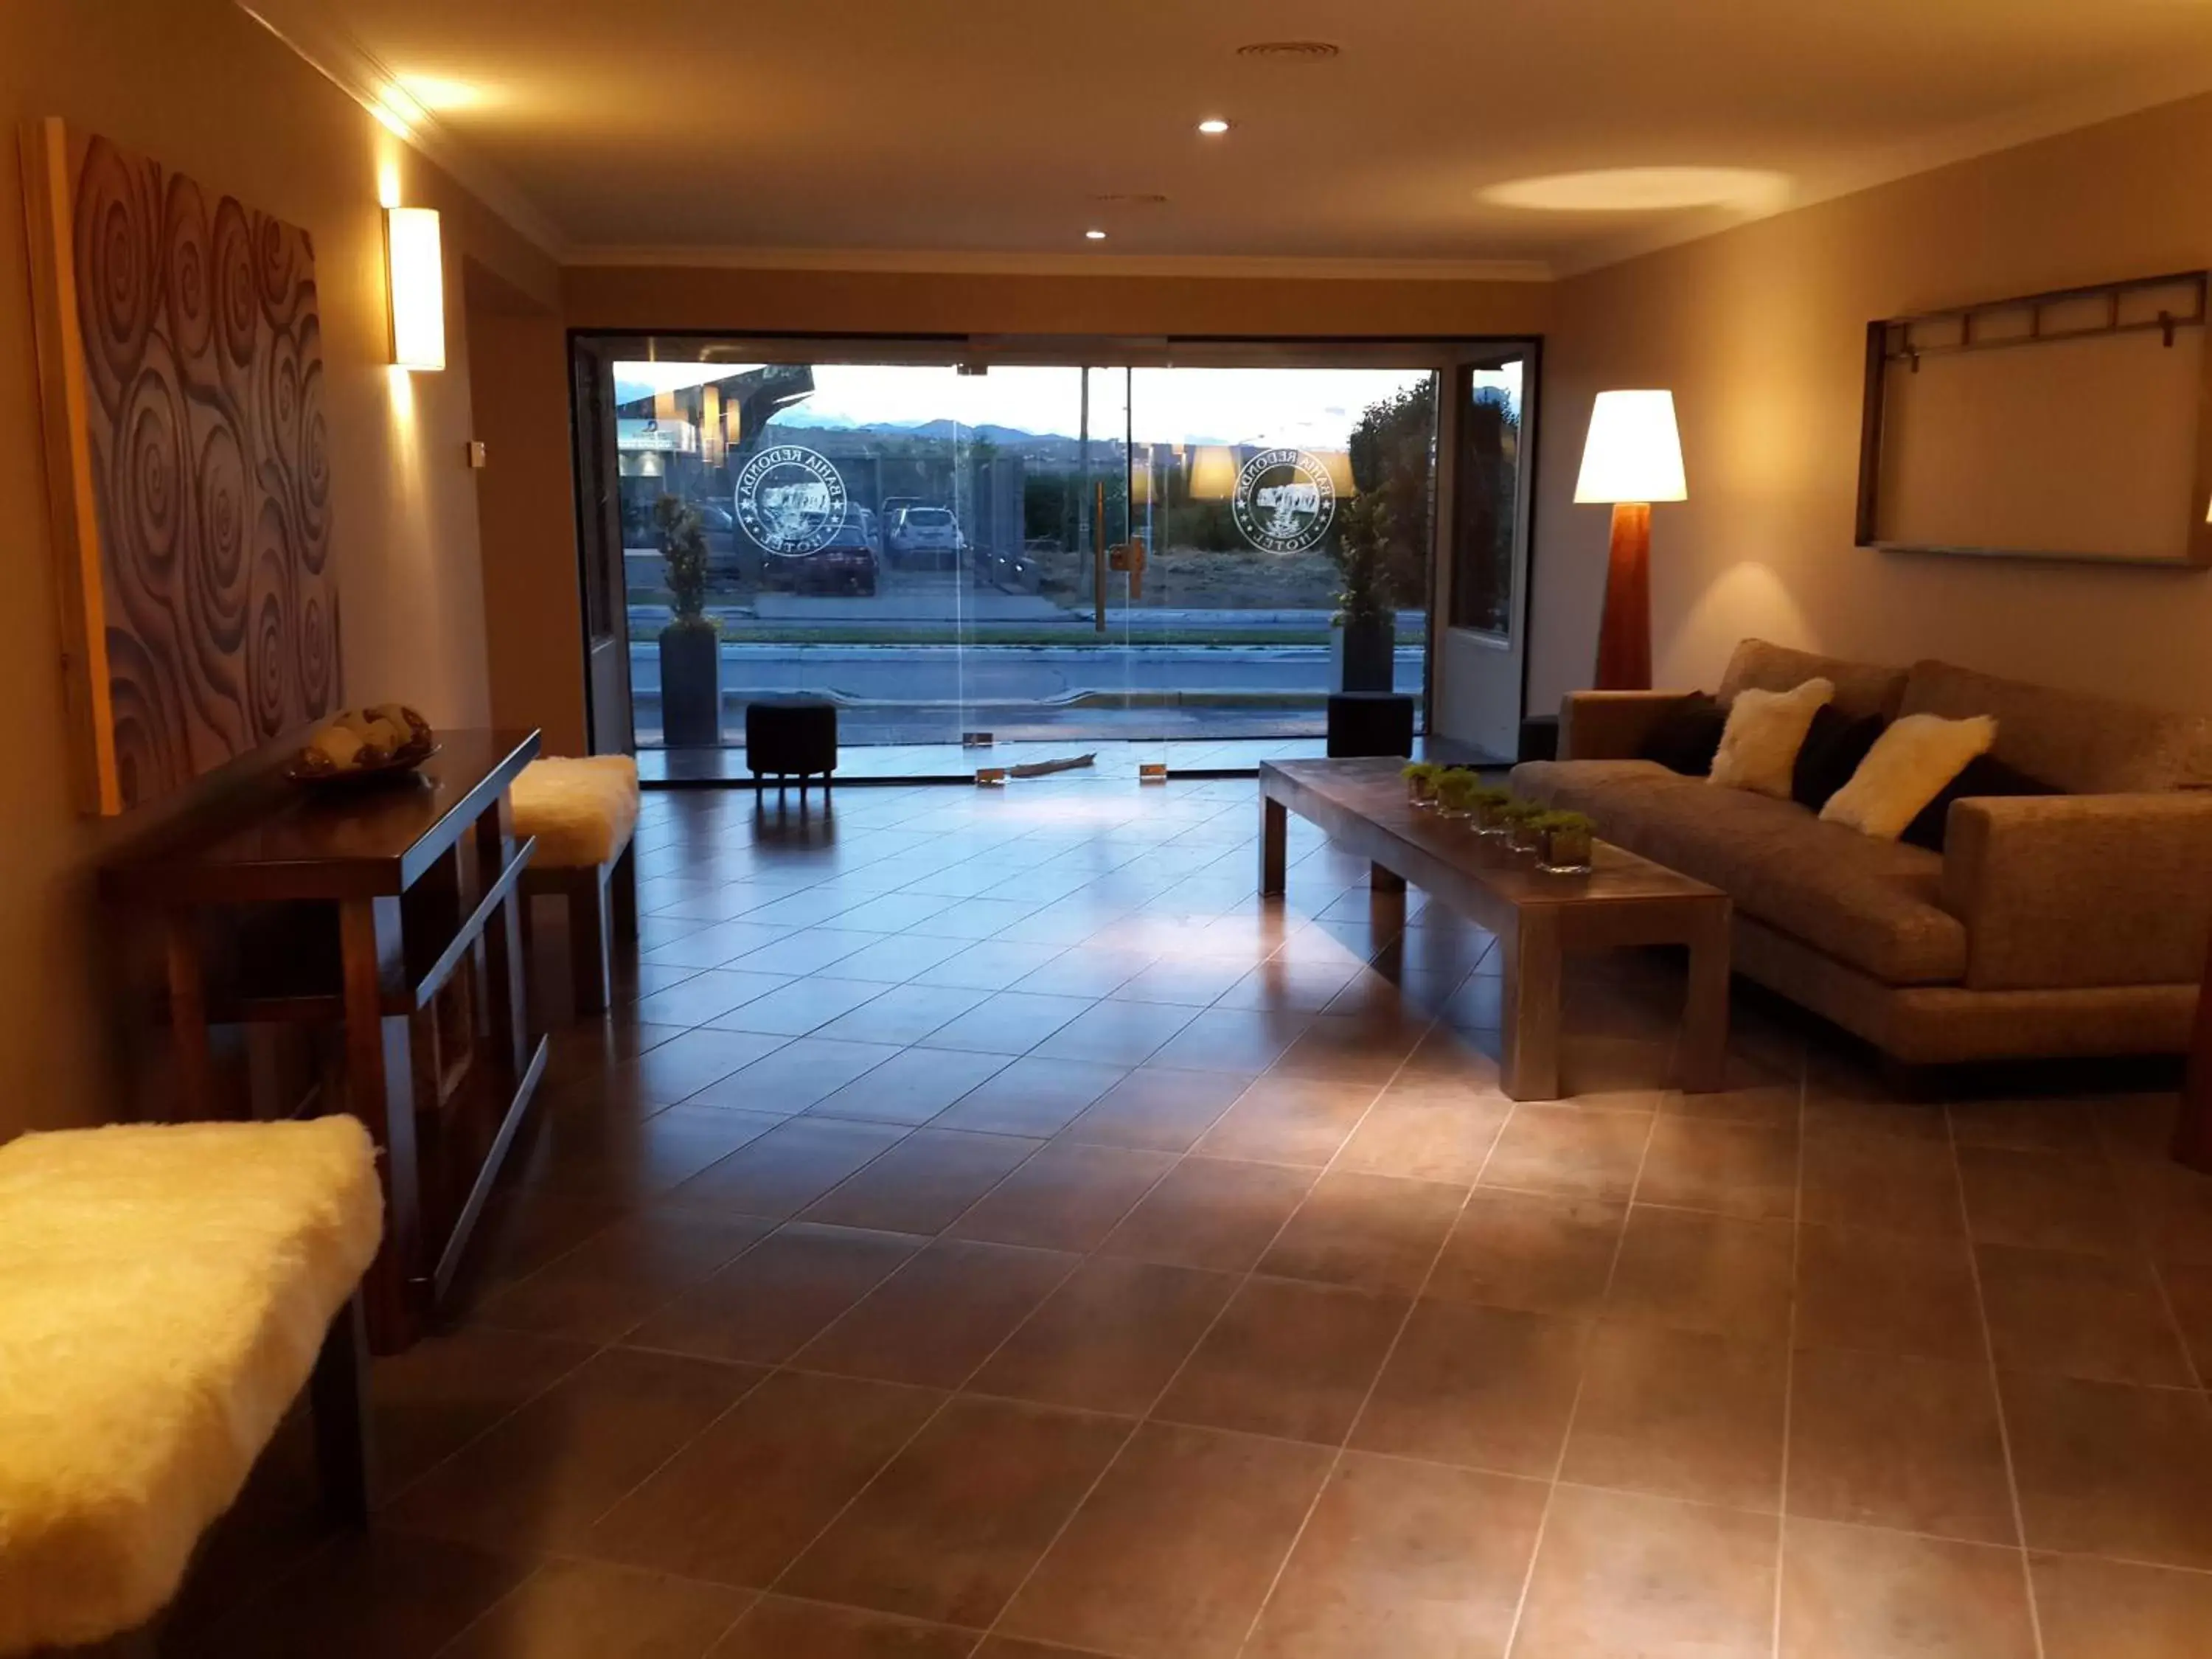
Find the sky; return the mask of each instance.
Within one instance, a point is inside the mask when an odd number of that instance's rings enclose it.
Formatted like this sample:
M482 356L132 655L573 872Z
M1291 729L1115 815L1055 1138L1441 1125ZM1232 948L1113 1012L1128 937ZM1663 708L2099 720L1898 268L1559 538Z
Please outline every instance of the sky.
M1365 406L1404 387L1427 381L1429 371L1418 369L1177 368L1090 370L1093 435L1119 438L1133 425L1133 438L1145 443L1214 442L1340 450ZM962 375L948 366L823 364L814 367L814 395L780 416L774 425L913 423L944 419L1073 436L1079 432L1084 370L1073 367L994 367L984 376ZM625 362L616 365L618 395L625 398L656 389L678 389L742 373L748 365ZM1480 380L1503 385L1506 377L1485 374Z

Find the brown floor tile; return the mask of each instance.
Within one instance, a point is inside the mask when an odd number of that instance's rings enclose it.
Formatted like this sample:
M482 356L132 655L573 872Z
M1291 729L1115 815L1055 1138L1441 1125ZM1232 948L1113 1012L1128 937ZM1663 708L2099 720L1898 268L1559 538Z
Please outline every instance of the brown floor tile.
M380 1530L343 1536L185 1648L198 1659L295 1659L306 1653L337 1659L415 1659L439 1650L529 1574L529 1563L455 1543Z
M1130 1001L1203 1009L1238 982L1250 969L1249 957L1168 957L1144 969L1123 982L1113 994L1115 998Z
M775 1375L601 1516L578 1547L586 1555L719 1583L768 1586L921 1427L945 1399L940 1393L879 1382L785 1372Z
M2101 1115L2094 1102L2075 1098L2026 1098L1953 1102L1947 1108L1956 1144L2044 1152L2095 1155L2100 1147Z
M1595 1330L1586 1355L1583 1388L1560 1474L1566 1480L1758 1510L1779 1508L1789 1356L1781 1346L1741 1345L1705 1334L1605 1322Z
M1567 1199L1478 1188L1470 1197L1445 1244L1424 1294L1431 1297L1561 1315L1594 1315L1601 1305L1626 1214L1626 1206L1605 1200Z
M1477 1180L1510 1111L1510 1102L1455 1085L1445 1089L1422 1080L1401 1082L1387 1089L1338 1153L1335 1169L1454 1183L1464 1188Z
M1408 1310L1404 1298L1322 1285L1255 1278L1245 1282L1153 1411L1161 1419L1337 1445L1348 1431Z
M820 1026L819 1035L835 1039L896 1044L912 1044L983 1002L988 993L952 988L905 984L886 988L878 981L872 988L876 994Z
M1140 1415L1151 1406L1237 1286L1231 1275L1102 1257L1091 1260L1069 1278L1004 1345L968 1385L979 1392L1079 1408Z
M1000 990L989 995L957 1017L945 1023L921 1040L924 1046L978 1051L1012 1055L1025 1054L1094 1005L1091 999L1035 994L1019 990Z
M1014 1137L927 1127L916 1130L802 1212L806 1219L826 1224L927 1234L940 1231L1024 1161L1043 1142Z
M1915 1537L1893 1532L1792 1519L1784 1530L1779 1651L1784 1659L2038 1659L2039 1648L2017 1551Z
M1058 1060L1028 1055L1012 1062L933 1121L933 1127L1046 1138L1055 1135L1127 1075L1122 1068L1084 1060Z
M1255 1659L1501 1659L1510 1636L1544 1506L1546 1490L1540 1483L1352 1453L1332 1474L1243 1652Z
M760 1381L759 1370L678 1356L609 1348L396 1498L385 1515L393 1525L488 1548L520 1551L572 1547L609 1507Z
M1779 1342L1787 1339L1792 1291L1794 1230L1786 1221L1750 1221L1638 1207L1630 1213L1607 1304L1611 1316L1701 1331L1751 1342Z
M2075 1556L2034 1554L2029 1559L2046 1659L2201 1659L2212 1624L2212 1576Z
M1240 1073L1145 1066L1133 1071L1068 1125L1060 1136L1063 1140L1179 1154L1188 1150L1249 1085L1249 1079Z
M2021 1372L2005 1372L2000 1380L2028 1546L2034 1549L2101 1554L2156 1565L2212 1570L2212 1407L2197 1391L2156 1389Z
M908 1132L900 1127L810 1117L787 1121L681 1185L669 1195L670 1202L713 1210L785 1218L793 1215L896 1143Z
M1985 1358L1970 1247L1957 1237L1927 1237L1862 1228L1808 1224L1799 1230L1796 1340L1801 1347L1855 1348L1974 1362Z
M1459 1186L1363 1173L1331 1170L1320 1177L1259 1262L1260 1273L1410 1296L1420 1289L1440 1245L1456 1218L1466 1190Z
M370 1391L380 1492L392 1493L470 1442L583 1364L592 1353L592 1345L574 1340L480 1328L465 1328L452 1334L428 1336L404 1353L377 1360L371 1371Z
M1517 1104L1504 1128L1482 1176L1481 1185L1572 1198L1625 1200L1631 1196L1653 1123L1652 1115L1638 1112L1589 1111L1572 1106Z
M1956 1237L1965 1230L1954 1154L1948 1141L1911 1135L1869 1133L1815 1122L1808 1117L1804 1143L1801 1219L1812 1223L1858 1226L1932 1237ZM1934 1117L1940 1128L1943 1121L1939 1109Z
M644 1322L629 1340L641 1346L727 1359L775 1364L787 1358L905 1262L926 1242L918 1237L791 1223Z
M1425 1301L1418 1304L1349 1440L1361 1449L1540 1478L1553 1475L1565 1436L1580 1377L1589 1330L1583 1322L1470 1304Z
M895 1045L805 1036L794 1040L687 1098L693 1103L786 1114L799 1113L901 1052Z
M1969 1364L1848 1351L1799 1352L1794 1368L1787 1510L1794 1516L1889 1527L1967 1541L2009 1544L2017 1539L1996 1402L1985 1361Z
M1057 1643L1041 1643L993 1635L975 1650L973 1659L1110 1659L1093 1650L1079 1649Z
M670 1106L636 1114L598 1101L571 1098L539 1114L516 1148L502 1178L579 1196L605 1196L636 1201L662 1194L777 1126L781 1117L708 1107Z
M1258 1075L1274 1065L1303 1033L1313 1015L1302 1011L1222 1006L1202 1011L1153 1055L1152 1063L1158 1066Z
M2114 1173L2149 1249L2160 1262L2212 1267L2212 1177L2177 1164L2162 1153L2150 1158L2123 1158L2114 1162Z
M1262 963L1243 976L1214 1004L1216 1010L1269 1010L1318 1013L1358 976L1361 965L1355 962L1326 963L1297 963L1277 957Z
M1309 1169L1192 1156L1170 1170L1110 1233L1102 1247L1106 1254L1235 1273L1249 1270L1315 1182L1315 1173Z
M1429 1022L1425 1016L1364 1016L1323 1013L1314 1018L1275 1063L1273 1069L1285 1076L1329 1079L1379 1088L1396 1073L1426 1031Z
M1064 1140L1050 1143L963 1214L950 1230L952 1236L1057 1249L1086 1251L1096 1249L1125 1214L1176 1162L1173 1155Z
M1977 1249L1983 1295L1996 1361L2003 1368L2046 1370L2108 1381L2175 1386L2196 1385L2155 1272L2148 1260L1984 1244Z
M1206 1156L1319 1167L1328 1164L1375 1100L1380 1085L1293 1076L1276 1072L1260 1077L1197 1143L1193 1151Z
M1795 1129L1662 1115L1654 1126L1636 1194L1637 1202L1711 1212L1748 1218L1793 1218L1796 1208L1797 1136Z
M2159 1268L2180 1333L2200 1378L2212 1379L2212 1267L2167 1265Z
M1772 1517L1671 1500L1564 1486L1555 1492L1529 1582L1513 1659L1626 1659L1645 1655L1696 1655L1698 1659L1759 1659L1771 1652L1778 1522Z
M1146 1425L1139 1431L1009 1607L1000 1626L1006 1635L1091 1647L1139 1659L1175 1655L1231 1653L1243 1639L1328 1471L1333 1454L1321 1448L1165 1425Z
M973 1397L956 1399L892 1462L780 1580L778 1588L792 1595L978 1628L993 1622L1132 1431L1124 1419Z
M574 1197L527 1185L495 1187L484 1206L462 1267L459 1293L469 1298L540 1270L635 1211L635 1200L603 1196Z
M1759 1069L1733 1056L1725 1089L1698 1093L1668 1091L1658 1107L1662 1116L1733 1122L1793 1132L1800 1126L1802 1087L1794 1078L1784 1079L1760 1074Z
M2118 1186L2100 1156L2058 1154L1966 1146L1958 1154L1971 1231L1977 1242L2128 1256L2140 1252L2139 1236Z
M1035 1050L1042 1056L1091 1060L1125 1067L1138 1066L1178 1033L1195 1016L1196 1009L1166 1000L1122 1000L1117 998L1100 1000L1048 1036Z
M710 1028L776 1034L794 1037L814 1032L884 994L881 982L834 977L834 965L830 973L806 975L752 999L704 1023ZM867 1040L863 1033L821 1031L822 1036ZM911 1039L879 1036L873 1041L895 1042Z
M440 1653L441 1659L597 1659L618 1652L628 1659L700 1659L750 1605L753 1593L584 1561L550 1561Z
M806 1109L808 1115L913 1126L929 1121L1010 1063L1007 1056L948 1049L908 1048Z
M1075 1255L987 1243L939 1239L915 1256L799 1352L792 1361L798 1367L947 1389L958 1386L1076 1266Z
M505 1286L484 1300L471 1317L485 1324L605 1342L616 1340L681 1291L700 1282L760 1239L776 1224L766 1218L659 1206L620 1221L534 1274Z
M975 1633L854 1609L770 1596L764 1596L711 1651L708 1659L968 1659L976 1640Z

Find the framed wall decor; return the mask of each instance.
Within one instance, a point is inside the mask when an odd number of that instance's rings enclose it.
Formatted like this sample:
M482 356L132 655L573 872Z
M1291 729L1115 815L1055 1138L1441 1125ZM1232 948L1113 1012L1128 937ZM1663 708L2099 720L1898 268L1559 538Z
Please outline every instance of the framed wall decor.
M26 124L22 147L51 500L55 526L70 704L85 809L108 815L158 799L211 769L340 706L342 686L323 359L312 243L307 233L95 136L79 134L53 118Z
M2212 567L2212 320L2208 313L2208 272L2195 270L2023 296L1876 320L1868 325L1857 525L1859 544L1886 550L2190 568Z

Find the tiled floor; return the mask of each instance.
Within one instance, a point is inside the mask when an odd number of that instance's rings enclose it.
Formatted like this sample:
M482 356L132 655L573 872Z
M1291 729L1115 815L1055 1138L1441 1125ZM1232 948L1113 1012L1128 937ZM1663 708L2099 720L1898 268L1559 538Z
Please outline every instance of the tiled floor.
M562 1031L542 1109L490 1218L465 1322L377 1371L386 1507L365 1541L317 1534L297 1437L283 1441L195 1575L170 1647L219 1655L1050 1659L1049 1655L1735 1659L2179 1659L2212 1648L2212 1187L2161 1158L2171 1100L2145 1094L1921 1106L1887 1099L1848 1049L1783 1008L1740 997L1733 1090L1687 1098L1665 1086L1677 985L1662 958L1583 966L1571 984L1568 1101L1513 1106L1494 1091L1491 941L1410 896L1370 896L1363 868L1295 826L1289 902L1255 901L1249 782L1139 787L1103 778L1010 789L849 789L830 816L757 817L749 795L647 798L643 959L616 1018Z

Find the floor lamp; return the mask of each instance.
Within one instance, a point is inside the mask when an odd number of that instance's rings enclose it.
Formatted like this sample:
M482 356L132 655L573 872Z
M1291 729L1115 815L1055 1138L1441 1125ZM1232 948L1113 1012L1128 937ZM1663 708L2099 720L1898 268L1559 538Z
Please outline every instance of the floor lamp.
M1598 690L1648 690L1652 685L1649 558L1651 503L1686 500L1685 473L1671 392L1664 390L1620 390L1600 392L1595 400L1574 496L1576 503L1613 503L1609 560L1597 654L1595 685Z

